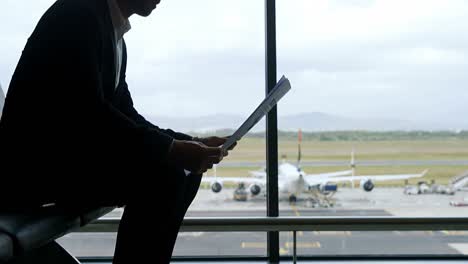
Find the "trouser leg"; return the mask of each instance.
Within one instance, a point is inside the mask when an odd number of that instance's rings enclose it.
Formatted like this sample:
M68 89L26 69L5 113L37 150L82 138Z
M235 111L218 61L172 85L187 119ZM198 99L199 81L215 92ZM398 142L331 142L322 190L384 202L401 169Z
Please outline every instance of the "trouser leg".
M119 226L113 264L119 264L142 263L169 263L170 257L168 251L170 247L169 243L171 236L172 226L171 220L171 212L162 209L159 203L154 203L152 207L148 206L144 206L140 203L128 203L125 207Z
M183 196L179 196L180 198L177 203L177 208L174 224L170 233L170 243L169 241L170 248L170 252L169 261L173 251L176 242L180 227L187 211L197 194L201 180L201 175L191 175L183 178L181 184Z
M125 207L124 212L119 226L113 264L119 264L138 263L138 261L143 261L151 263L169 263L171 259L174 246L176 241L180 226L187 210L197 193L201 178L200 176L192 175L188 177L178 177L173 187L167 189L163 193L155 196L160 200L148 200L150 199L129 201Z

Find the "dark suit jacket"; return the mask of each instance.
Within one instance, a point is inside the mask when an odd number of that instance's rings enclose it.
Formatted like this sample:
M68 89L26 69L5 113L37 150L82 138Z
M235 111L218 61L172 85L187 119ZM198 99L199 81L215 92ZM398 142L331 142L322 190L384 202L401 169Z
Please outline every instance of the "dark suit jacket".
M24 172L29 181L39 187L50 186L52 181L56 184L78 188L93 186L105 188L113 184L116 191L126 188L134 187L138 190L148 182L150 175L163 185L169 181L167 175L176 173L180 178L183 173L181 169L171 167L167 160L168 150L173 139L189 140L190 136L170 130L161 129L147 121L135 109L125 80L126 62L126 50L124 49L122 68L119 86L115 89L114 39L112 23L106 0L58 0L43 16L27 42L9 87L0 126L0 144L4 162L2 179L7 176L12 179ZM80 177L69 177L75 173ZM124 178L117 178L121 173Z

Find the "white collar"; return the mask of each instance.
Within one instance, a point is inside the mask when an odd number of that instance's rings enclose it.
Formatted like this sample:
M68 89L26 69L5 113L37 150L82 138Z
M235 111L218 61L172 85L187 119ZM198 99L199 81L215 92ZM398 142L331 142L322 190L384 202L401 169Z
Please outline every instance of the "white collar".
M116 39L118 40L122 39L124 34L128 32L131 28L131 26L129 20L124 17L116 1L117 0L107 0L114 29Z

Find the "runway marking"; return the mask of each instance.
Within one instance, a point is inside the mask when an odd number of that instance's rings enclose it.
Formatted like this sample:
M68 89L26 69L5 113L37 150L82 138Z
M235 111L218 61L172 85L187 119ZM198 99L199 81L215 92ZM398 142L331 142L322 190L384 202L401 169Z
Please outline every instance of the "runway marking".
M289 255L289 250L285 249L281 247L279 251L280 251L280 255Z
M468 236L468 231L440 231L444 234L450 236Z
M318 242L309 242L297 243L296 247L299 248L306 249L317 248L321 248L321 246L320 242L316 241ZM286 248L293 248L293 243L291 242L286 242L285 245Z
M313 235L330 236L340 236L338 235L345 236L351 236L352 234L352 232L350 231L312 231Z
M296 216L300 216L300 214L296 206L292 204L291 203L291 208L292 208L294 213L295 213Z
M291 204L290 205L293 211L297 217L301 216L299 211L297 207L295 205ZM297 232L298 236L303 236L303 231L299 231ZM293 235L292 233L291 231L291 235Z

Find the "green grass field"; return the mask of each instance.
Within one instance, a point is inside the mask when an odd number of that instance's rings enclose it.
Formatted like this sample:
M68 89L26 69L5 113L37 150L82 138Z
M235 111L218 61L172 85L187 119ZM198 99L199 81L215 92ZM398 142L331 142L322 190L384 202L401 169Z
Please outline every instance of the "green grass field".
M349 162L352 149L354 148L356 161L363 160L413 160L417 161L444 160L468 160L468 140L424 140L420 141L336 141L332 142L312 141L302 142L302 161L338 161ZM468 170L468 166L461 166L433 165L431 166L360 166L356 168L356 175L419 173L426 169L430 170L424 178L410 180L408 184L415 184L419 181L435 182L441 184L447 184L451 178ZM242 140L237 147L223 162L249 162L265 163L265 139L248 138ZM285 155L285 160L295 164L297 157L297 140L279 140L279 160ZM220 166L217 170L218 176L233 177L247 177L250 170L257 170L262 168L242 167L224 167ZM309 166L302 169L309 174L350 169L348 166L313 167ZM376 186L405 186L405 181L376 182ZM213 175L213 171L208 171L207 175Z
M305 161L330 160L349 160L351 151L354 149L356 159L361 160L468 160L468 140L424 140L420 141L335 141L331 142L315 141L306 141L302 142L302 159ZM261 162L265 160L265 140L256 138L248 138L240 141L235 149L225 161L246 161ZM280 159L284 154L288 160L297 160L297 141L293 140L288 141L284 140L279 140L279 146L278 151Z

